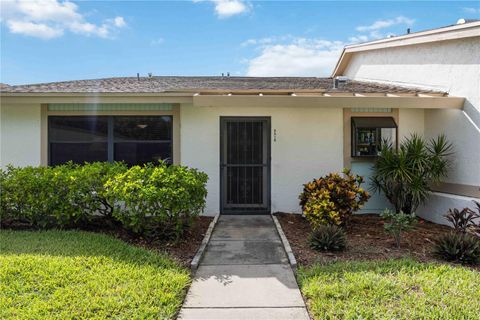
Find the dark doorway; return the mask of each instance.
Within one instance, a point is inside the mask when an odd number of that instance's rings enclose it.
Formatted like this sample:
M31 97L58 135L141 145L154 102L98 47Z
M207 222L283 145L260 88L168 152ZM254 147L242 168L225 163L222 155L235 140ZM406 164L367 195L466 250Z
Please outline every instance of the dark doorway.
M220 160L221 214L270 214L270 118L266 117L220 117Z

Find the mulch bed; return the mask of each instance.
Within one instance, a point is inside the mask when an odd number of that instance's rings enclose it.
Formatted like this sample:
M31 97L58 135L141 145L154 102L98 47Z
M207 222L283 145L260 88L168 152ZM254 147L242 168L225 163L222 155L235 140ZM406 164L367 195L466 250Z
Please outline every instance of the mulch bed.
M165 252L182 265L190 268L190 264L198 249L213 218L208 216L199 216L196 217L192 228L185 233L180 241L152 239L147 239L127 231L118 224L112 224L100 218L87 225L82 226L76 229L107 234L133 245L160 252ZM1 227L5 229L24 230L34 230L28 224L14 223L5 223L4 220Z
M205 216L196 217L192 228L185 233L179 241L168 240L150 239L143 238L126 231L122 228L104 228L94 229L90 231L106 233L122 240L130 244L142 247L148 249L161 252L165 252L182 265L189 268L192 260L198 250L213 217Z
M347 235L347 250L337 253L319 252L310 248L308 242L308 238L311 232L311 227L305 218L298 214L276 213L283 230L291 246L297 260L300 265L307 266L316 262L321 263L325 263L342 260L370 260L374 259L379 260L391 258L413 257L418 260L423 262L432 261L437 261L432 254L433 240L440 235L451 230L449 227L433 223L420 219L413 230L404 233L402 238L401 249L397 248L392 237L384 231L384 221L377 215L370 214L360 215L353 215L345 230Z

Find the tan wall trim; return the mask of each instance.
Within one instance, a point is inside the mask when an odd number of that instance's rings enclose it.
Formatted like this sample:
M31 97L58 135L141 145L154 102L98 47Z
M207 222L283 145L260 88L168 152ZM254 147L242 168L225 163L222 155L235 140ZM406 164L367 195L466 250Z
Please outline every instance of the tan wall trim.
M355 160L351 156L351 116L360 117L384 117L388 116L393 117L398 127L400 127L399 118L399 109L394 109L390 112L352 112L352 108L344 108L343 111L343 139L344 143L343 147L344 165L343 163L344 168L351 168L351 163ZM397 133L397 140L398 138L398 131Z
M104 116L113 115L111 116L120 115L130 115L134 116L143 115L169 115L173 116L173 164L181 164L181 153L180 120L180 104L175 104L171 111L98 111L99 112L91 111L48 111L48 105L44 104L41 106L42 110L45 109L42 119L42 165L47 165L48 161L48 116L66 116L93 115Z
M430 186L432 190L438 192L451 194L463 196L476 198L480 199L480 186L469 185L453 183L443 182L433 184Z
M40 108L41 108L41 113L40 117L41 123L40 129L41 127L41 134L40 138L41 142L40 144L41 148L40 163L41 166L47 166L48 164L48 114L47 116L48 110L48 105L46 104L42 104Z

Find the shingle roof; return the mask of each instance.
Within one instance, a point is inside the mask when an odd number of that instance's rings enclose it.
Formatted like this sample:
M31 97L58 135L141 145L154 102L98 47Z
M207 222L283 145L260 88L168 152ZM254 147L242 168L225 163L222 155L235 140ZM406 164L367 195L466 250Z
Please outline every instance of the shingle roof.
M363 82L350 80L338 89L334 89L332 78L302 77L211 77L162 76L154 77L125 77L85 80L57 82L10 86L1 88L1 92L10 93L158 93L174 91L231 90L283 90L287 91L304 90L323 90L327 92L381 93L431 93L432 91L413 88L387 85L368 82Z

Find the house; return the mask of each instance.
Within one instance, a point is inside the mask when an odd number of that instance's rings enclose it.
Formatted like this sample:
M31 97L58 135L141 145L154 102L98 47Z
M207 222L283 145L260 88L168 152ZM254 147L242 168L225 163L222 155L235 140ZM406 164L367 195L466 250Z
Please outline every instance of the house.
M470 86L476 81L477 89L451 91L452 87L396 78L394 67L399 67L397 62L389 66L390 59L376 59L368 55L396 49L391 45L397 38L372 43L346 47L332 78L298 77L134 77L71 81L5 87L1 89L1 113L0 166L53 165L70 160L79 162L120 160L133 164L161 159L201 169L209 175L206 214L233 213L300 212L298 198L303 183L333 171L341 171L343 167L352 167L357 171L366 171L377 153L380 139L389 139L395 143L414 132L431 136L444 131L455 143L457 164L466 167L453 169L451 180L438 187L457 194L464 188L475 195L480 183L479 152L479 127L466 112L479 112L478 79L479 23L449 27L449 39L441 29L431 32L429 46L445 46L445 51L461 61L471 61L468 66L477 69L477 74L451 60L447 69L463 68L457 72L459 81ZM403 63L425 63L424 52L415 54L417 44L412 43L410 57ZM379 196L367 209L375 211L382 200ZM410 43L416 34L399 37ZM371 61L385 61L377 69ZM437 209L440 215L448 205ZM380 79L379 75L389 76L388 80ZM434 71L420 69L417 73L428 72Z

